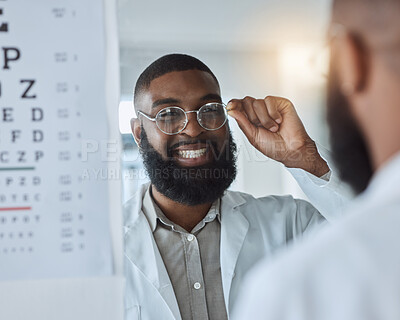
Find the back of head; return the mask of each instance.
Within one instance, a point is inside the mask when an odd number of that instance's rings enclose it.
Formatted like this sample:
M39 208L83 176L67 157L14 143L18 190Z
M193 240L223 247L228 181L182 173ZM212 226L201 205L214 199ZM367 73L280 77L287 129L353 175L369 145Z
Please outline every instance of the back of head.
M198 59L194 57L188 55L182 54L169 54L164 56L163 56L155 61L146 68L139 77L136 83L134 91L134 104L137 105L137 101L141 91L147 89L150 85L153 80L163 75L171 72L178 71L197 70L206 72L212 75L218 85L218 82L215 76L209 68L202 62Z
M357 193L365 190L374 173L388 161L392 156L400 151L400 4L400 0L334 0L332 20L333 24L332 35L331 56L331 65L328 100L328 120L331 131L331 147L342 179L351 184Z
M350 32L357 36L364 46L379 53L391 69L400 75L400 0L334 0L333 5L333 22L341 24Z

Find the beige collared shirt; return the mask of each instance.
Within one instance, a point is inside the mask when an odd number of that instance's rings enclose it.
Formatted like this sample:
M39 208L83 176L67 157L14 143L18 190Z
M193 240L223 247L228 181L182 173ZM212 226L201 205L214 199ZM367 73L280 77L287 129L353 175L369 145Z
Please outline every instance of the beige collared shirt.
M221 231L220 218L220 199L216 200L203 220L196 225L190 233L168 219L154 201L149 187L144 196L142 208L151 227L156 242L170 278L181 314L183 320L191 319L196 320L215 319L222 320L227 319L222 283L220 260L220 235Z

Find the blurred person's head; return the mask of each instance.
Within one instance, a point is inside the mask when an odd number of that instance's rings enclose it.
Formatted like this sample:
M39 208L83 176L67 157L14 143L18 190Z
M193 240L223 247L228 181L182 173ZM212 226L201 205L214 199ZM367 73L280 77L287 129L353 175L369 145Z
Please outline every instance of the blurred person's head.
M137 81L134 92L134 105L138 118L131 121L133 135L140 148L145 168L152 184L158 192L176 202L187 205L195 205L210 203L219 198L235 179L236 173L235 157L236 149L227 121L219 128L215 130L207 130L198 122L196 113L187 113L188 122L182 131L175 134L164 133L159 126L161 122L152 121L145 117L155 118L161 110L169 110L163 116L159 115L160 120L173 118L178 110L164 109L168 107L178 107L187 112L196 110L209 103L222 103L219 84L215 76L207 66L199 60L191 56L180 54L171 54L162 57L155 61L143 71Z
M374 172L387 162L400 148L400 0L334 0L331 29L331 60L328 99L328 120L331 130L331 142L334 156L342 179L350 183L356 192L361 192L366 188Z

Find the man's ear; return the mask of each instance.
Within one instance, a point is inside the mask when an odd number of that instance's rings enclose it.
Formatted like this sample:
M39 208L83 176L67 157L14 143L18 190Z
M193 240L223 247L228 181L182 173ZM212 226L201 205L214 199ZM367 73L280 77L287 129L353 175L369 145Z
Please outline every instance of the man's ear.
M365 88L367 75L367 54L363 47L361 42L356 38L347 32L337 40L337 52L338 74L341 85L341 90L344 95L349 96L361 91Z
M130 121L131 129L133 137L135 141L139 148L141 148L140 147L141 139L140 141L141 133L141 128L140 121L136 118L132 118Z

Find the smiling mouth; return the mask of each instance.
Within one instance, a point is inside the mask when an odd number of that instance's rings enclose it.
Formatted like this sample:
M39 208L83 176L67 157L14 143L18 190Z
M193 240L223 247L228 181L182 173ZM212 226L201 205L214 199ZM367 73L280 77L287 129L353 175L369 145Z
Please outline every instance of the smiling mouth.
M207 148L200 148L202 149L192 150L179 150L178 153L179 157L186 159L194 159L199 158L206 154L207 150Z
M173 151L173 156L177 162L183 166L197 166L204 165L212 161L211 155L212 153L210 152L213 147L207 143L199 142L201 143L196 143L184 144L180 146Z

